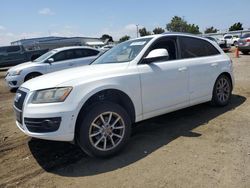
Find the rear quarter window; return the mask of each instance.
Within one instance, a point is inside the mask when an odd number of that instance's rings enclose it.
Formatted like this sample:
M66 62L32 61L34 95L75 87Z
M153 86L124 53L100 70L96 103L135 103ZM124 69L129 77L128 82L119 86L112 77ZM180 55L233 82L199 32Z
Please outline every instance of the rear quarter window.
M180 43L181 57L184 58L189 58L202 57L216 55L221 53L210 43L208 41L196 38L188 37L180 37Z

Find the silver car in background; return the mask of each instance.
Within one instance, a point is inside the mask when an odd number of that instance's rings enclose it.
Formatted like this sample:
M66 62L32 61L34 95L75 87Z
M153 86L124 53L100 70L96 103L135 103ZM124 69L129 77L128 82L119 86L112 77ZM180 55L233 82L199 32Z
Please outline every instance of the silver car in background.
M72 47L64 47L55 49L48 52L33 61L27 62L13 67L8 70L6 75L5 80L8 86L11 90L15 90L24 82L38 76L57 71L70 68L79 66L88 65L94 61L102 52L94 48L89 47L85 46L76 46Z
M240 51L244 54L249 54L250 50L250 33L247 33L243 35L238 41L238 45L239 51Z

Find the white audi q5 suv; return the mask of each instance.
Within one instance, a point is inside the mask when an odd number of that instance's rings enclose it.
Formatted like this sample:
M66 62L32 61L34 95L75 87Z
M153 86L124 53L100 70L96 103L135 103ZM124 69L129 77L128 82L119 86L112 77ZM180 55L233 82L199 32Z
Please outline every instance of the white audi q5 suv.
M98 58L89 66L79 67L48 74L25 82L17 91L14 103L14 107L16 114L16 122L21 131L30 136L42 139L62 141L74 141L89 155L100 157L105 157L113 155L120 151L128 141L133 123L180 109L209 101L218 106L224 106L229 103L234 83L232 63L230 59L215 42L196 36L178 33L166 33L164 34L148 36L127 41L114 47Z

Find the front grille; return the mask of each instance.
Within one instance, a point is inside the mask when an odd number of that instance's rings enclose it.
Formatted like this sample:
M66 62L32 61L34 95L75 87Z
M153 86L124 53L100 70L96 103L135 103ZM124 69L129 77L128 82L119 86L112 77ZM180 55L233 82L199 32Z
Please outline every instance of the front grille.
M18 89L16 93L16 95L14 101L14 105L18 110L22 111L24 101L27 94L27 93L19 89Z

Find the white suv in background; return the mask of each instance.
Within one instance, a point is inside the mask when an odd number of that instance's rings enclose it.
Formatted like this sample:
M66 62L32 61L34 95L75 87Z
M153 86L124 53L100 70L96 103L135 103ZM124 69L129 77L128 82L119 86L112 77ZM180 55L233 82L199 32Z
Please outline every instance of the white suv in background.
M239 39L239 36L237 35L226 34L225 36L224 34L224 40L228 41L227 42L227 44L231 45L236 46Z
M229 103L234 82L232 63L230 59L215 42L203 38L184 34L169 33L157 35L148 36L124 42L111 49L95 60L91 65L57 72L39 77L26 82L20 87L16 94L14 105L17 126L26 134L36 138L61 141L74 141L89 155L100 157L105 157L113 155L122 149L129 139L133 123L138 122L173 111L209 101L218 106L224 106Z
M57 71L78 66L88 65L96 59L100 53L100 51L96 49L90 47L82 46L84 47L78 46L73 47L64 47L55 49L48 52L33 61L21 64L11 68L8 70L5 78L6 82L10 89L14 89L19 87L22 83L35 77L43 75L48 73Z

